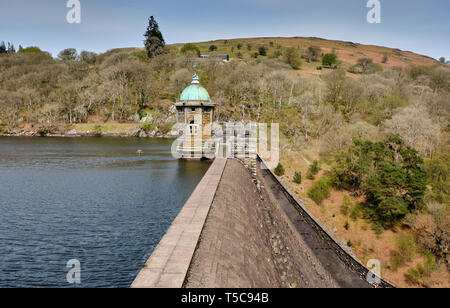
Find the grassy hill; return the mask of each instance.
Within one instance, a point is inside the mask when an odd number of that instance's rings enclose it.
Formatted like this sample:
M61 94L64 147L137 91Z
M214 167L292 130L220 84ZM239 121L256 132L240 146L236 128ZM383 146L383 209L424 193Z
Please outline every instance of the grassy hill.
M264 46L267 48L267 56L261 58L277 58L276 51L284 48L295 47L304 50L311 46L316 46L321 48L323 54L330 53L336 53L343 69L347 69L352 65L356 65L359 58L369 58L384 68L398 67L423 66L428 66L439 65L438 61L428 56L420 55L410 51L405 51L398 49L373 45L369 45L311 37L294 37L290 38L278 37L264 37L260 38L247 38L223 40L219 40L195 43L200 49L203 54L220 54L224 53L229 54L232 59L238 60L238 53L242 53L242 59L247 60L252 59L252 55L257 52L259 47ZM322 73L316 69L318 62L307 63L303 61L302 71L315 74ZM211 45L217 46L217 50L211 52L209 49ZM173 47L180 49L184 44L174 44ZM388 58L387 62L383 64L383 59L386 55ZM237 48L240 43L242 45L240 49Z

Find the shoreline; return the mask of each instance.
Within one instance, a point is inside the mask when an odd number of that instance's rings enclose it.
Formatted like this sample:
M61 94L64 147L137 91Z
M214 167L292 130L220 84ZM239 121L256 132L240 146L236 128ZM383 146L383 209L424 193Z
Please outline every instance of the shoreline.
M5 133L0 133L0 137L14 137L18 138L23 137L39 137L62 138L69 138L92 137L99 137L97 138L106 137L134 138L143 139L149 138L166 139L175 139L179 137L171 134L147 133L142 131L136 132L131 132L97 133L89 133L91 132L83 133L48 133L44 134L32 131L33 132L17 131L19 132Z

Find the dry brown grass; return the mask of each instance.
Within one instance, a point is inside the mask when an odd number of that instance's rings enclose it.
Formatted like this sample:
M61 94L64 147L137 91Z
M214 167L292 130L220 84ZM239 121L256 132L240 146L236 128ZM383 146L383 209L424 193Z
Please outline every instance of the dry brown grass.
M342 66L346 68L357 63L358 59L363 58L371 58L375 63L379 64L384 68L400 66L400 67L419 66L423 65L428 66L438 65L438 61L430 57L420 55L410 51L403 51L398 49L380 46L360 44L356 43L332 40L328 40L320 38L302 37L285 38L281 37L264 37L260 38L247 38L202 42L194 43L200 48L202 53L210 53L208 47L215 44L219 49L214 53L228 53L234 58L238 52L242 53L244 59L251 59L251 54L257 52L259 47L265 45L268 49L267 55L273 54L278 45L285 47L294 47L302 49L306 49L310 46L317 46L321 48L323 53L329 53L333 52L337 54ZM316 71L316 67L321 64L318 62L306 63L304 60L300 72L304 74L311 74L318 75L328 70ZM384 55L388 55L388 63L382 63ZM175 44L171 47L177 48L181 48L183 44ZM247 47L248 43L252 45L252 50L248 52ZM237 44L242 44L241 50L237 50ZM231 50L234 46L234 51Z
M363 198L355 198L348 195L348 192L332 190L330 198L326 199L321 206L316 205L312 200L307 197L307 191L312 185L313 181L306 178L306 174L309 167L299 153L291 152L286 152L282 153L281 162L286 170L285 175L281 177L283 182L301 199L304 201L308 209L314 217L333 231L336 237L352 244L352 248L356 256L360 259L363 264L366 264L369 259L377 259L381 261L382 267L382 274L384 278L392 282L399 287L424 287L419 285L413 285L406 280L405 274L410 267L415 266L419 263L424 262L424 258L418 252L412 260L394 271L390 265L391 254L396 248L396 240L400 236L412 231L400 228L393 230L384 231L381 235L377 235L372 229L370 223L361 218L355 221L348 217L343 215L340 210L343 199L345 195L349 196L353 204L363 201ZM431 276L425 279L427 287L450 287L450 278L449 273L445 265L441 265L438 269L432 272ZM302 171L302 184L298 185L293 180L294 173L299 171ZM316 176L316 180L322 176L323 170ZM350 229L346 230L344 226L347 221ZM317 158L311 153L307 154L312 159Z

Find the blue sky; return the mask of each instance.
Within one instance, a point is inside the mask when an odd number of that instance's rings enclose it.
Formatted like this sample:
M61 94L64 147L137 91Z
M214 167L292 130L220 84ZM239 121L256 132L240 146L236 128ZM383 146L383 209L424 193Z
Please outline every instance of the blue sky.
M67 11L66 0L0 0L0 40L11 41L16 46L38 46L56 56L59 51L68 47L99 52L114 48L141 46L149 15L154 15L159 23L167 43L193 42L229 38L273 36L311 36L385 46L409 50L436 58L443 56L450 60L450 0L380 0L382 7L381 24L368 24L365 18L369 10L366 6L368 0L323 0L319 1L287 0L137 0L80 0L82 8L82 24L68 24L66 20Z

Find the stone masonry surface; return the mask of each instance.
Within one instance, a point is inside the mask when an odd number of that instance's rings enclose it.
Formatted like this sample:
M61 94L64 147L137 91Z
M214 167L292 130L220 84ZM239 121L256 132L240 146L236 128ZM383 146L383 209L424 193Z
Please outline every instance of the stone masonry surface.
M216 159L211 166L201 181L172 224L131 286L133 288L181 288L185 280L188 269L213 200L226 163L226 159Z

